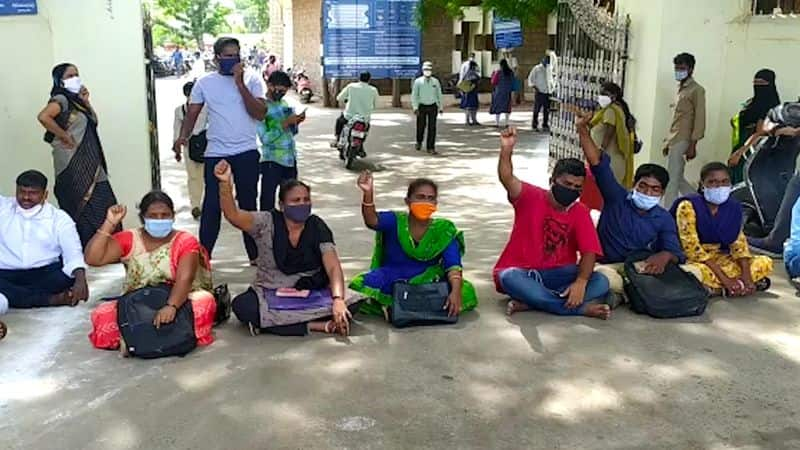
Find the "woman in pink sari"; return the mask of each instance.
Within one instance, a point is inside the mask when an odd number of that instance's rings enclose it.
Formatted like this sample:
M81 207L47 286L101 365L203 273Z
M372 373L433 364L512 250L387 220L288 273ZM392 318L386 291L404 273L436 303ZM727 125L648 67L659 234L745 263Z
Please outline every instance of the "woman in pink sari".
M141 200L139 216L144 226L111 234L126 216L126 206L116 205L109 208L106 220L88 244L85 251L85 260L88 265L96 267L122 262L126 267L124 294L143 288L166 284L170 286L170 296L165 306L159 310L154 319L155 327L173 322L179 309L190 299L195 319L195 332L199 346L208 345L214 341L211 331L216 311L216 305L212 290L211 270L208 255L195 237L189 233L173 229L175 212L173 203L169 196L160 191L151 191ZM102 302L92 313L93 331L88 335L95 347L106 349L119 348L120 334L117 323L117 301Z

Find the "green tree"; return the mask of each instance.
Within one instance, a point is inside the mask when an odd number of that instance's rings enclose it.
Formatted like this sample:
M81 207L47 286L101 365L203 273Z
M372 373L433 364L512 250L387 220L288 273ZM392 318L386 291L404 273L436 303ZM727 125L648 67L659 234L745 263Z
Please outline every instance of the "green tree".
M155 0L157 8L157 17L154 22L159 26L169 29L178 36L195 42L200 49L204 47L203 38L204 34L216 35L231 30L225 18L232 10L221 5L218 0Z
M270 21L268 0L235 0L235 8L244 16L244 22L248 32L253 33L262 33L268 30Z
M462 7L479 6L486 11L493 10L496 15L505 18L516 18L523 24L536 24L541 22L557 5L558 0L486 0L482 1L472 0L420 0L417 12L417 22L423 28L429 23L430 19L442 12L451 17L462 17Z

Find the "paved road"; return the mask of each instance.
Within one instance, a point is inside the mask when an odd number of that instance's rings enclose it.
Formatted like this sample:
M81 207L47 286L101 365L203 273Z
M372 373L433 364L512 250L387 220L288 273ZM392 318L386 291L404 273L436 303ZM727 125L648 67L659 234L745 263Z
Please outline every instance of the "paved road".
M405 111L388 110L377 113L368 145L372 161L388 169L376 175L379 208L401 208L405 185L412 177L427 176L441 182L441 215L454 219L467 235L466 275L476 283L482 305L455 326L397 331L374 319L360 317L349 340L315 336L306 338L250 337L234 320L217 330L215 344L183 358L150 361L119 358L116 353L93 350L87 339L91 304L72 309L14 312L4 318L12 329L0 348L0 449L305 448L625 448L703 449L800 447L800 376L800 304L779 273L773 291L753 299L715 302L704 316L693 320L655 321L621 310L609 322L526 313L507 319L490 283L490 270L508 235L512 214L495 176L497 133L491 128L465 129L459 111L447 112L441 124L440 157L421 156L413 150L412 119ZM361 223L354 174L345 170L327 146L336 111L312 108L299 140L301 177L313 186L314 208L333 228L348 276L367 268L372 239ZM229 283L233 292L241 292L252 277L238 233L225 226L215 259L215 281ZM542 136L525 133L515 162L520 177L539 183L546 182L546 145ZM164 188L178 200L180 225L195 231L188 209L182 168L164 157ZM180 85L170 80L159 83L162 145L170 139L172 112ZM119 290L122 272L118 267L91 273L94 298ZM531 117L521 112L516 117L523 126Z

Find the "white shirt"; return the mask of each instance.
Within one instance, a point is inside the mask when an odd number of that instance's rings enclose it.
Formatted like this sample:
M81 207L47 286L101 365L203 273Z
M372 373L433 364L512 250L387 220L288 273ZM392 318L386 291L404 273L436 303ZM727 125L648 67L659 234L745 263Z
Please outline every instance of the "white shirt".
M63 259L63 273L72 278L74 270L86 268L79 236L74 222L67 213L47 203L35 215L27 218L23 216L15 198L0 196L0 270L24 270L44 267Z
M208 112L208 124L207 133L208 145L205 156L215 158L223 158L240 154L258 148L257 141L257 127L260 121L252 118L247 111L244 101L235 83L233 76L226 76L214 71L197 80L193 88L190 98L190 104L204 104ZM257 99L265 99L265 93L263 84L259 76L252 71L246 71L244 75L244 82L251 94Z
M528 86L536 88L540 93L551 94L554 89L554 85L549 67L545 67L541 62L532 69L528 77Z

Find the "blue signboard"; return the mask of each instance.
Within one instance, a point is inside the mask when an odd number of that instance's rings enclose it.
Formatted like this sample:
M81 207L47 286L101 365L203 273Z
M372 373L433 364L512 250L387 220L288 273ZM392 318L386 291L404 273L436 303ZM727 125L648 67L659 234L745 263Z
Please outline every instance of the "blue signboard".
M493 21L494 41L496 49L508 49L520 47L523 45L523 39L521 25L518 19L503 19L495 16Z
M357 78L361 72L369 71L375 79L389 78L413 78L419 73L421 62L421 46L420 31L415 22L415 13L419 0L323 0L323 63L325 76L329 78Z
M0 16L21 15L33 15L37 14L37 5L36 0L0 0Z

